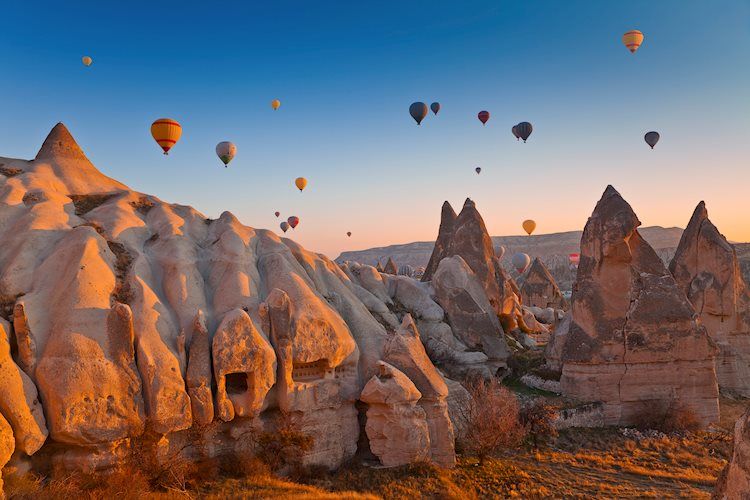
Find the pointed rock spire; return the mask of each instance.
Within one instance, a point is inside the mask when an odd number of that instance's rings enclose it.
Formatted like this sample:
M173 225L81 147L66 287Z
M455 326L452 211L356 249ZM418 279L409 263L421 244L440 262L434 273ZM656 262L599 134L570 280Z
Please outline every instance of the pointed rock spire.
M445 255L446 250L450 243L452 236L457 215L448 201L445 201L441 210L441 220L438 235L432 254L421 279L423 281L429 281L437 269L439 262Z
M48 135L36 156L35 160L45 160L67 158L65 159L88 160L80 147L63 123L60 122L55 125Z
M520 290L523 304L530 306L535 306L543 308L552 307L558 309L566 307L566 302L555 280L543 262L537 256L532 263Z
M392 258L393 257L389 257L385 267L384 268L384 272L387 274L397 275L398 273L398 269L395 263Z

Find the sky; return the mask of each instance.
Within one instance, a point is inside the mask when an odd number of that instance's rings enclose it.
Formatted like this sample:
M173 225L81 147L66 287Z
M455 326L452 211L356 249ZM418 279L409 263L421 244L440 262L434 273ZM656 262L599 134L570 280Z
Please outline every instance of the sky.
M249 226L274 229L289 214L301 217L299 228L286 234L304 246L335 258L341 251L435 239L444 199L458 211L466 197L474 199L491 235L522 234L521 221L535 218L538 234L581 229L608 183L616 187L646 225L685 226L697 202L705 199L711 219L731 241L750 241L750 0L536 1L406 1L354 2L333 1L216 2L163 0L159 2L50 2L13 2L3 7L0 43L0 156L33 158L47 133L59 121L64 122L97 168L135 189L171 202L191 205L212 219L228 209ZM165 157L149 135L150 123L163 116L177 120L184 126L181 141ZM407 112L413 101L440 102L443 109L417 126ZM214 146L225 139L236 143L239 153L226 170L215 155ZM637 54L630 54L620 42L623 32L639 28L646 37ZM535 129L526 144L515 141L510 128L521 121L530 121ZM654 151L642 139L652 129L662 136ZM292 184L299 175L310 181L302 194ZM490 121L483 127L475 115L481 110L491 111ZM94 58L91 68L80 64L84 54ZM280 110L271 110L272 99L282 100Z

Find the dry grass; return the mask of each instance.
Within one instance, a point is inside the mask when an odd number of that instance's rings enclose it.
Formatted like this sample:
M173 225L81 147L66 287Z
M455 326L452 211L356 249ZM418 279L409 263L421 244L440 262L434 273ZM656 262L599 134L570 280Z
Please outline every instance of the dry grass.
M72 201L74 205L76 215L82 216L105 203L112 198L119 195L117 194L92 194L90 195L69 195L69 197Z

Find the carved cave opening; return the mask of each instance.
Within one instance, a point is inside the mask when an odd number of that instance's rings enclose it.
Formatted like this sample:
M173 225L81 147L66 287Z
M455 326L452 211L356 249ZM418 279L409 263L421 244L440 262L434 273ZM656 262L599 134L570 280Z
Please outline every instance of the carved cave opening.
M237 372L233 373L227 373L225 376L225 380L226 390L228 394L242 394L247 392L249 388L248 378L248 374L243 372Z

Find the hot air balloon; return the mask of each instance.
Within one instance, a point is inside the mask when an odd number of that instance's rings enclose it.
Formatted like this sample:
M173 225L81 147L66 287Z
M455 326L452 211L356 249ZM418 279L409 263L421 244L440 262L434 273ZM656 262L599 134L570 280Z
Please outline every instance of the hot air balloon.
M482 110L477 114L478 118L482 123L484 126L490 117L490 113L487 111Z
M217 144L216 149L216 154L221 160L224 163L225 169L232 160L236 154L237 148L232 142L224 141Z
M82 63L87 67L91 65L93 61L91 57L87 56L83 56L82 59Z
M433 112L436 116L437 115L441 108L441 106L439 102L433 102L430 106L430 108Z
M573 253L569 254L569 261L572 266L578 266L580 259L580 254L578 253Z
M151 124L151 132L152 136L157 143L163 150L165 155L167 155L169 151L177 142L180 139L182 131L181 125L177 121L167 118L160 118Z
M279 211L275 211L277 212L274 212L275 216L278 218L280 216L280 212Z
M622 42L628 49L631 53L635 53L643 42L644 36L642 32L638 30L632 30L625 33L622 38Z
M307 185L307 179L303 177L299 177L295 179L295 184L296 186L299 190L301 192L304 190Z
M649 131L651 132L646 133L644 137L645 142L653 149L655 145L656 145L660 138L660 134L659 133L654 131Z
M520 275L527 269L530 264L530 258L528 254L522 253L516 253L511 260L513 266Z
M280 106L281 104L280 100L276 99L274 99L271 103L273 110L277 110Z
M504 255L505 251L506 253L506 249L503 245L499 245L499 246L495 248L495 253L498 260L501 260Z
M517 126L513 126L512 129L512 133L517 140L519 140L520 136L517 129Z
M289 227L289 223L286 221L284 221L280 223L280 227L284 233L286 233Z
M520 138L525 142L531 134L533 130L532 125L528 122L521 122L516 126L516 130Z
M296 216L290 216L287 220L287 221L289 225L292 229L295 229L299 223L300 219Z
M348 237L351 237L352 233L350 231L346 233Z
M475 170L476 173L479 174L480 174L482 169L480 168L482 167L476 167Z
M415 120L418 125L420 125L423 119L427 116L428 112L428 108L426 104L422 102L415 102L410 105L409 110L411 117Z
M524 230L528 235L532 234L536 227L536 222L533 220L527 220L523 221L522 226Z

